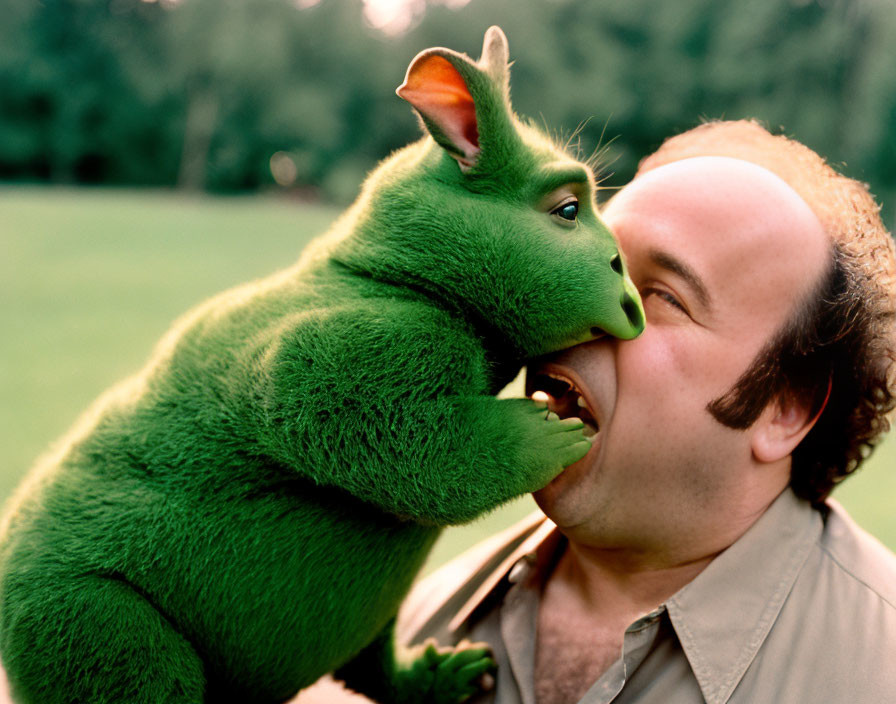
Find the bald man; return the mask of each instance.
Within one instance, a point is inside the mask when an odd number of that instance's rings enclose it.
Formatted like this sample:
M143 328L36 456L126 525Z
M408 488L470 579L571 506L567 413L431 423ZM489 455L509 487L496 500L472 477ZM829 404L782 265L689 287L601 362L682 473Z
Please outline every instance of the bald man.
M835 484L853 471L886 427L896 391L896 256L866 188L835 173L812 151L749 122L711 123L668 141L607 205L602 215L617 237L646 308L647 328L635 341L596 340L532 362L528 367L527 392L545 394L559 416L580 416L596 437L591 452L534 495L543 512L478 547L418 585L403 611L400 631L409 643L433 636L444 644L466 639L489 642L498 664L494 687L470 701L506 704L732 704L826 702L874 703L896 701L896 557L855 525L828 495Z

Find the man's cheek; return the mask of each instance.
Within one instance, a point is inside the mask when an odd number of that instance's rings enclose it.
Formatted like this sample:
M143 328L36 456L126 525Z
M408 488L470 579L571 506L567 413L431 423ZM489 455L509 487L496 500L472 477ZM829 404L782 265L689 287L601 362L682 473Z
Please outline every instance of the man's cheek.
M655 328L648 327L641 337L620 344L618 367L619 384L631 387L628 391L652 395L661 390L668 389L670 385L681 384L680 380L690 374L689 369L698 367L671 341L667 339ZM620 394L627 392L620 388Z

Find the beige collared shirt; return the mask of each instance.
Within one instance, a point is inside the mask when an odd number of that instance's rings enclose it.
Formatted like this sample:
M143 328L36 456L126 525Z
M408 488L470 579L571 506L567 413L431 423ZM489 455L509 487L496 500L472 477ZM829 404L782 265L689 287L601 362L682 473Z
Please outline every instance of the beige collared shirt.
M628 626L619 659L588 689L580 704L773 704L879 704L896 703L896 556L859 528L834 501L825 517L786 490L748 532L675 595ZM564 540L551 522L539 514L486 541L419 583L403 607L398 630L403 640L414 643L431 636L446 644L465 638L491 643L498 663L495 690L471 700L471 704L536 704L534 697L534 663L540 571Z

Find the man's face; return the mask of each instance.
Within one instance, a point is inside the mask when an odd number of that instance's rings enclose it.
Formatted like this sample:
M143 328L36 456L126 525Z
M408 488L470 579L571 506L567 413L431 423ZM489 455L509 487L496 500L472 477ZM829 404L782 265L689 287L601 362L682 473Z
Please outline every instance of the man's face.
M818 221L798 195L769 171L740 160L705 156L673 163L640 176L613 198L603 214L625 254L629 272L644 300L648 327L638 339L624 342L606 338L556 353L529 366L530 391L545 374L570 380L580 392L599 429L593 450L534 496L541 507L567 534L595 547L626 547L645 552L673 549L685 559L716 532L722 545L730 536L720 534L753 521L757 497L767 493L771 498L787 484L786 468L773 470L753 457L753 428L741 432L723 426L706 410L709 403L729 390L772 336L789 320L822 275L828 259L828 241ZM551 402L564 415L581 415L576 392Z

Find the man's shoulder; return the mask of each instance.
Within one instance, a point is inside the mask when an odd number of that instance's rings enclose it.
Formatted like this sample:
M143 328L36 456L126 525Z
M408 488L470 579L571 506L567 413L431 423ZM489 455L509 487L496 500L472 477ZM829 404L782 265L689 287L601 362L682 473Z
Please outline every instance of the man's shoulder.
M798 577L755 660L741 684L741 692L750 696L742 701L776 701L873 702L896 701L896 671L892 666L896 643L896 555L857 525L841 506L832 501L824 516L824 525L807 556Z
M892 610L896 616L896 554L858 525L840 504L834 501L828 501L829 510L825 520L825 526L819 540L819 547L829 563L829 568L847 582L852 582L858 593L864 593L868 600L880 599L884 610Z
M896 555L857 525L836 501L820 513L807 513L808 504L789 502L794 510L780 515L792 516L794 520L773 522L775 542L764 544L765 553L749 565L759 574L760 580L739 579L728 594L731 603L749 609L752 603L771 597L762 607L757 629L747 625L746 654L753 646L752 636L762 631L766 622L768 631L739 682L730 702L801 701L874 703L896 701L896 671L891 665L896 648L896 601L893 594L896 583ZM769 569L778 546L786 548L784 565L797 568L791 584L786 569ZM788 542L787 526L810 526ZM731 657L727 663L738 663L738 657Z
M831 501L814 552L809 558L792 595L801 612L792 626L817 666L821 664L842 682L851 682L854 687L872 686L894 698L877 700L896 701L896 671L891 667L896 647L896 555L856 523L841 505ZM872 701L867 696L854 701Z

